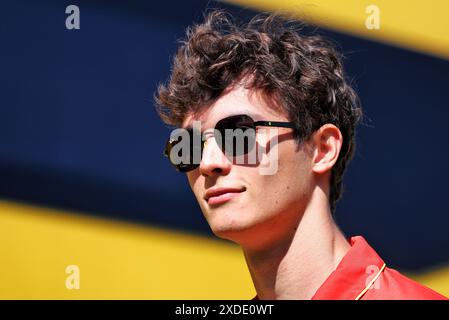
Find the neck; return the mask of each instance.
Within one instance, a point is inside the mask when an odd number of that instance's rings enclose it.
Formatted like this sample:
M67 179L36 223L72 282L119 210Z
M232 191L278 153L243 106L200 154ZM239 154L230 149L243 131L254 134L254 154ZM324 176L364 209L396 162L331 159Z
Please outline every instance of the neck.
M335 268L350 248L349 244L333 220L325 194L320 189L316 189L300 220L294 234L286 236L273 244L268 248L243 248L244 255L259 299L310 299Z

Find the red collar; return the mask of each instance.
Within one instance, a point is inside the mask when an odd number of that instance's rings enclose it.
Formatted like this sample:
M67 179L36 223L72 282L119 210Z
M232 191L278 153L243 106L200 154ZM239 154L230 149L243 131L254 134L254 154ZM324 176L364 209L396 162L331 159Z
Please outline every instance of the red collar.
M382 269L384 262L362 236L355 236L350 239L351 248L343 258L337 267L329 276L313 296L312 300L340 299L353 300L364 290L372 277Z

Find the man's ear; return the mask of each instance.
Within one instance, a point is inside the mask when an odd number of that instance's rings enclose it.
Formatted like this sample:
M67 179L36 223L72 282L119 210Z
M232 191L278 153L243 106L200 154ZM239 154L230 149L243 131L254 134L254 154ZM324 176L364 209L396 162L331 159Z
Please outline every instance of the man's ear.
M332 124L326 124L321 127L313 134L312 138L312 142L314 145L314 150L312 162L312 168L313 172L321 174L331 170L338 158L341 148L343 142L343 138L339 128Z

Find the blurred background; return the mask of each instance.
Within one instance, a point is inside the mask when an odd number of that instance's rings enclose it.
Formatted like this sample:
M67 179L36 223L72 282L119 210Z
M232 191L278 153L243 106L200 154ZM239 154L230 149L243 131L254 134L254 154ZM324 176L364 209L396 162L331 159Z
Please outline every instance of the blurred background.
M359 128L357 152L345 178L345 194L336 211L336 220L347 236L363 235L389 265L449 297L449 209L448 198L449 162L448 133L449 105L449 2L443 0L415 1L235 0L228 2L194 1L73 1L0 1L0 299L200 299L251 299L255 293L242 253L236 245L216 239L212 234L188 186L185 176L176 172L161 153L170 131L158 118L153 108L153 97L158 83L167 79L178 39L182 38L186 27L201 20L206 9L223 8L244 20L260 11L285 10L320 28L312 30L330 37L344 54L347 73L361 98L366 117L365 123ZM66 29L66 7L74 4L80 9L80 29Z

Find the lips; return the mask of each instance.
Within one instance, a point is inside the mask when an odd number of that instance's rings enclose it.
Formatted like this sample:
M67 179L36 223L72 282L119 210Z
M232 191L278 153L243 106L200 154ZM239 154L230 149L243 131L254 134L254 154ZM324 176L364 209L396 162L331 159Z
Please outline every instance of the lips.
M238 194L243 192L247 189L245 188L211 188L206 191L204 198L209 204L218 204L226 202L238 195Z

